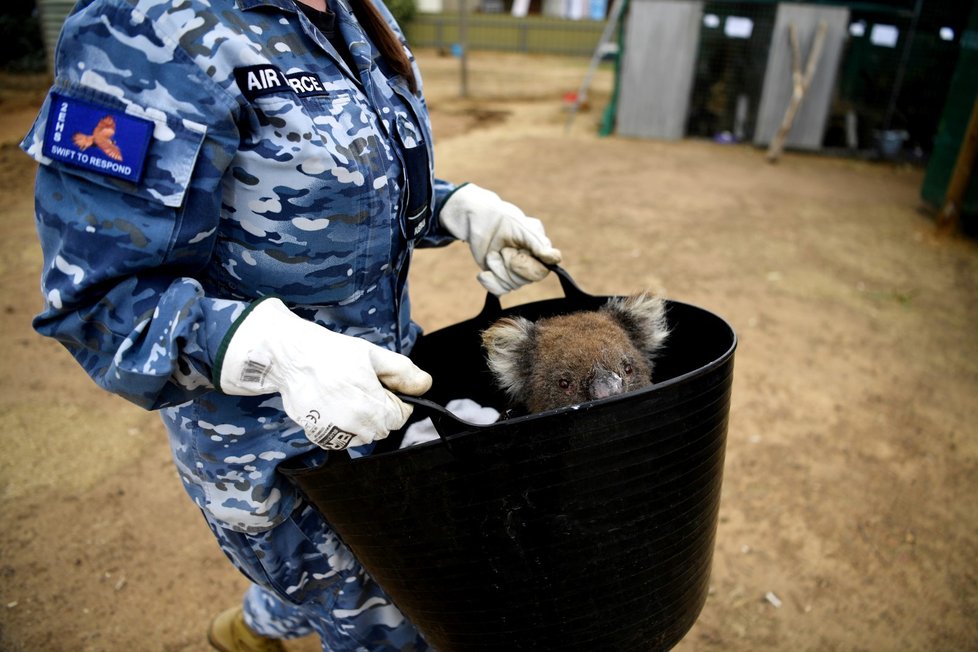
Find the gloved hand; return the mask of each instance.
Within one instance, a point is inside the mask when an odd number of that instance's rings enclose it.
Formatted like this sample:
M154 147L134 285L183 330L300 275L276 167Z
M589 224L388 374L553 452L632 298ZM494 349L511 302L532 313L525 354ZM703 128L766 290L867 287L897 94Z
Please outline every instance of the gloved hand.
M432 378L404 356L355 337L338 334L294 314L278 298L260 300L226 337L214 371L215 383L225 394L248 396L280 392L288 416L302 426L308 439L322 448L336 450L369 443L386 437L390 431L403 427L414 407L400 401L390 390L418 396L431 387Z
M528 217L516 206L503 200L494 193L471 183L456 189L445 203L439 214L440 222L453 236L468 243L474 258L483 271L477 278L487 290L498 296L528 283L542 280L550 270L543 264L558 264L561 259L561 252L553 247L538 219Z

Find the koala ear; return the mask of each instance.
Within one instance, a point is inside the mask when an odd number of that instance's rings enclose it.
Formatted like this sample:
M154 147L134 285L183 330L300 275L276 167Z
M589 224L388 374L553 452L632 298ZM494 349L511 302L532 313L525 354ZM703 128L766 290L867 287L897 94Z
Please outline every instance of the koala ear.
M646 292L636 295L612 298L600 309L611 317L621 325L635 344L651 358L663 345L669 334L669 330L666 315L666 306L664 298Z
M536 329L533 323L523 317L512 317L499 320L482 333L482 344L487 353L488 365L494 375L499 386L513 399L517 399L523 394L526 387L529 371L532 367L532 354Z

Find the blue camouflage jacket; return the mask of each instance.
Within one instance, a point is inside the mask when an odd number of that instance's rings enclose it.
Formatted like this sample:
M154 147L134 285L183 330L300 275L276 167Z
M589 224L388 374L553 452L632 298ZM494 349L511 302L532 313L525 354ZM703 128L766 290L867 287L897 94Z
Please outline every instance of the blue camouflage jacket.
M100 386L149 409L161 409L183 484L200 507L233 529L248 532L272 528L289 514L295 499L293 488L275 470L283 460L315 449L281 409L280 396L234 397L213 390L211 368L224 334L253 299L276 294L297 313L330 329L408 353L420 330L410 319L406 274L413 247L447 244L452 238L438 226L437 209L454 187L433 177L431 129L424 100L388 68L357 23L346 0L333 1L338 27L358 68L357 75L291 0L82 0L66 21L58 47L54 85L21 148L40 163L36 186L36 222L44 257L42 285L46 305L33 324L38 332L61 341ZM402 39L387 9L379 6Z

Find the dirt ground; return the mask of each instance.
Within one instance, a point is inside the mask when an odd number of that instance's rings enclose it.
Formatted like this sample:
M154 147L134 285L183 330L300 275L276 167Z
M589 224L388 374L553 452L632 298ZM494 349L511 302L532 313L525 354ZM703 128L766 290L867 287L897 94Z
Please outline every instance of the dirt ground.
M718 313L732 323L739 337L720 519L709 599L678 651L978 650L978 327L978 247L973 240L938 236L919 199L921 169L791 153L772 166L756 148L699 141L657 142L597 137L595 126L611 85L607 70L595 77L591 110L579 114L568 133L562 95L581 81L587 61L478 54L471 59L469 100L458 99L458 59L421 52L435 126L440 177L479 182L543 219L578 283L593 294L623 294L649 287ZM16 147L42 96L38 79L2 79L0 126L0 271L3 374L0 378L0 645L2 651L206 651L205 629L213 613L237 601L246 584L224 559L177 479L158 418L96 388L61 347L32 333L29 321L42 305L38 285L40 254L32 225L32 163ZM412 274L416 318L430 331L476 314L484 296L464 245L419 252ZM557 284L550 280L506 298L507 305L558 295ZM288 643L292 652L318 650L313 638Z

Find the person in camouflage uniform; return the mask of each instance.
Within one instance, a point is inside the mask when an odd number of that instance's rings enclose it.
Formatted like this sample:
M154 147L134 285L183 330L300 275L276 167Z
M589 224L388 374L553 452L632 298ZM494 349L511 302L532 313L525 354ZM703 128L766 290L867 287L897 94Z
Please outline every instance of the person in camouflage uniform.
M427 645L319 516L277 470L278 465L300 454L321 462L327 454L368 455L373 442L405 424L411 410L393 392L422 394L431 379L406 358L421 331L411 318L406 273L413 249L465 239L482 271L478 279L496 295L543 277L560 258L537 221L473 183L456 186L433 177L432 137L419 71L388 9L365 0L221 0L81 0L65 22L57 52L54 84L22 148L40 164L36 184L36 223L44 257L42 283L45 305L33 324L39 333L60 340L101 387L162 415L180 478L228 557L253 583L241 607L217 616L210 639L219 650L282 649L277 640L317 632L325 650L422 650Z

